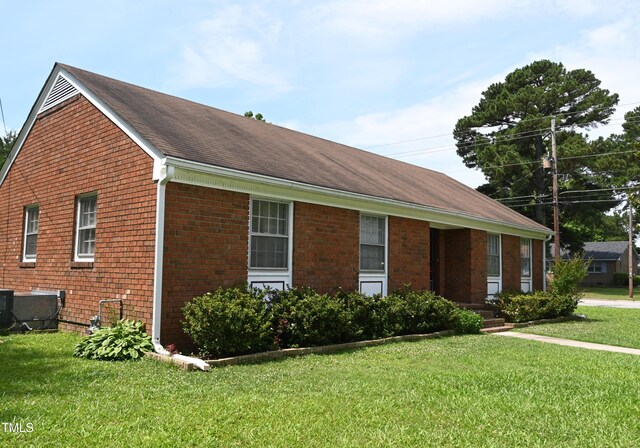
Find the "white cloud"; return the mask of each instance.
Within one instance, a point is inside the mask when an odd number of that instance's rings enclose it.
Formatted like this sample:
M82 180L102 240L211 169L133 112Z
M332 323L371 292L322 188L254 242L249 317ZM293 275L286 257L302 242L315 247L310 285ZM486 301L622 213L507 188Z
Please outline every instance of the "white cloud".
M271 56L275 47L280 44L281 21L256 5L243 6L235 5L228 5L215 10L213 17L202 21L197 24L190 43L184 45L181 60L177 68L180 74L180 82L183 87L219 87L244 82L269 89L273 93L289 91L291 87L284 72L278 68Z
M590 29L584 29L574 41L558 45L546 52L531 54L528 59L539 59L543 57L563 62L568 70L582 68L590 70L601 82L601 87L620 95L620 105L616 113L612 117L610 125L601 127L594 131L590 132L590 136L606 136L612 133L620 133L624 113L640 105L640 84L637 77L640 72L640 48L637 44L637 37L640 33L640 8L634 7L625 12L625 18L618 20Z

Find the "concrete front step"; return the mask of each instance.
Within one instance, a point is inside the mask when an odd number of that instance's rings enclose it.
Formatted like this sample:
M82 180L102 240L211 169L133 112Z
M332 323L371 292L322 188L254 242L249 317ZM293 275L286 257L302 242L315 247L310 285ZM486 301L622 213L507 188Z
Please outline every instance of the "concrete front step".
M484 318L483 326L484 328L488 328L504 326L506 321L502 318Z
M510 324L504 324L506 325L495 327L489 327L479 330L483 333L493 333L504 332L512 330L514 326Z

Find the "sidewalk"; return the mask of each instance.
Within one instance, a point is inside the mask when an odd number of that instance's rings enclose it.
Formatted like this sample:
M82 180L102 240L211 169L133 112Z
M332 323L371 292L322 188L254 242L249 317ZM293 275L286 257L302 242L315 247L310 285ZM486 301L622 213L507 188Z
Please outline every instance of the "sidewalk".
M493 333L497 336L510 337L531 340L547 343L588 349L621 353L630 354L640 356L640 349L636 349L609 345L592 343L544 336L533 334L521 333L510 331L511 332Z
M614 300L592 299L583 299L579 301L579 305L583 306L606 307L619 308L623 308L640 309L640 300Z

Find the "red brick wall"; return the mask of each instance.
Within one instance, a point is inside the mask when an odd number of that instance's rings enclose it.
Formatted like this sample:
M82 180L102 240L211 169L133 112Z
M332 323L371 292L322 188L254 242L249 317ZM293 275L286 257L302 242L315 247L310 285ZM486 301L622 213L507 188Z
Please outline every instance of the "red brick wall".
M429 234L430 228L428 222L390 216L388 220L389 245L388 250L388 289L390 293L409 284L413 290L429 290Z
M502 289L519 291L521 288L521 270L520 247L520 237L508 235L502 235Z
M357 211L297 202L294 205L294 218L293 277L293 286L307 286L312 287L322 293L335 291L338 286L346 290L357 290L358 286L359 264L359 249L360 215Z
M83 97L78 96L39 116L0 189L0 287L20 291L65 289L66 305L60 315L61 319L88 323L91 316L98 314L98 300L124 298L126 317L143 319L150 326L152 310L156 187L152 179L153 160ZM76 196L88 192L97 192L97 215L95 261L90 268L78 268L73 264ZM35 267L21 267L24 224L24 207L31 204L39 204L39 234Z
M487 293L487 280L486 249L487 239L486 232L470 229L443 230L446 249L446 256L444 265L445 273L445 287L444 294L446 298L459 302L468 303L484 303Z
M532 264L533 282L532 280L534 290L543 290L543 276L546 275L544 271L543 265L543 261L544 241L533 239L532 242Z
M169 182L166 187L162 311L161 341L164 345L171 343L181 345L189 342L188 337L182 332L180 323L183 318L182 307L187 300L220 287L242 286L247 282L248 270L248 244L249 196L246 194Z

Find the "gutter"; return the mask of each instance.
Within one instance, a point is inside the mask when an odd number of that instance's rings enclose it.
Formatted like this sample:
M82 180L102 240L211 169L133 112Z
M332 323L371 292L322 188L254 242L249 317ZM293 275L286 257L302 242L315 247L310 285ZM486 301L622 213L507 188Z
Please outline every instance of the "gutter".
M163 163L157 185L156 221L155 238L155 256L153 297L152 326L152 341L155 351L160 354L169 355L169 352L163 348L160 342L160 336L162 297L163 267L164 239L165 209L166 184L173 178L174 172L174 168Z
M180 178L182 170L230 179L255 183L264 186L278 187L297 192L313 193L334 198L338 198L397 208L422 213L435 215L430 219L439 223L488 231L497 231L477 223L484 223L510 229L512 233L501 231L499 232L521 236L525 236L523 230L531 238L540 239L549 235L553 235L552 231L543 226L533 228L523 224L507 223L503 221L481 217L464 212L447 210L429 206L410 203L394 199L371 196L366 194L339 190L333 188L314 185L296 181L277 178L261 174L248 172L167 156L164 160L164 164L169 164L179 170L175 181L184 182ZM340 208L339 204L322 202L322 204ZM460 218L464 220L464 224L454 222Z

